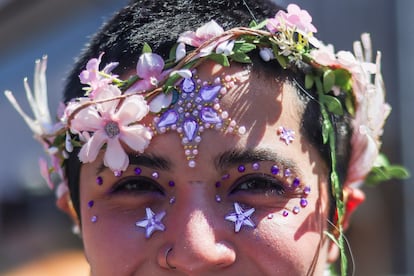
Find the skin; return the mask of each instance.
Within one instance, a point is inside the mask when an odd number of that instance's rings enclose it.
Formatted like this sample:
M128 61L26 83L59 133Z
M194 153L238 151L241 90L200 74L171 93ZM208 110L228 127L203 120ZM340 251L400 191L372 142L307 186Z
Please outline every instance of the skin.
M144 156L161 158L166 164L148 164L147 159L130 165L121 177L117 177L108 169L102 167L103 154L99 155L96 162L82 165L80 183L81 213L81 226L86 255L93 275L162 275L166 274L191 275L322 275L328 261L335 258L327 238L322 232L327 229L328 198L327 193L327 169L317 152L301 134L300 125L301 104L292 86L287 83L282 83L234 65L226 69L212 64L204 64L198 70L199 79L212 81L216 76L232 75L238 78L236 84L221 101L221 106L241 125L246 126L247 133L243 136L226 134L213 130L203 132L195 168L188 167L179 136L174 131L154 137ZM167 212L162 221L167 230L154 232L149 239L145 238L145 229L135 226L135 222L144 219L147 206L156 213ZM243 226L237 234L234 230L234 223L223 218L234 210L233 203L238 201L245 209L256 208L251 218L257 227ZM269 172L270 167L275 164L282 168L289 168L301 181L301 185L293 191L286 189L289 182L282 176L273 177ZM251 164L256 160L241 153L236 161L224 153L235 152L267 152L267 156L260 156L260 171L252 171ZM276 131L281 125L295 131L295 140L289 146L279 139ZM291 213L293 207L298 206L305 184L311 188L307 208L301 208L299 215ZM271 184L245 188L246 179L258 179L259 183ZM227 172L231 178L221 181L221 186L217 188L215 184ZM142 178L134 177L134 170L138 166L142 169ZM239 173L236 168L242 163L248 168L246 173ZM102 176L103 185L96 185L96 176ZM154 180L151 175L155 171L159 173L159 178ZM171 179L175 182L174 188L167 185ZM125 184L127 180L133 184L130 190ZM289 211L287 218L282 215L283 209ZM176 200L173 205L168 202L173 196ZM170 248L167 262L164 253ZM271 181L263 181L263 174L267 176ZM221 203L215 200L216 195L221 196ZM91 222L92 216L97 216L97 222ZM87 205L92 199L94 203L93 208ZM169 269L168 264L176 268ZM282 189L284 194L277 193Z

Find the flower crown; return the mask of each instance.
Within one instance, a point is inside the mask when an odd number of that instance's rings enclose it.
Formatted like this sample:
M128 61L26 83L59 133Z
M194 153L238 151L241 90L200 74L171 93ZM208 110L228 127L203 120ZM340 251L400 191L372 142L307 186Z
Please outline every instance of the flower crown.
M129 161L121 142L138 152L144 152L156 130L140 122L150 112L160 115L169 107L176 104L180 91L177 86L184 81L191 79L194 69L205 60L212 60L224 66L230 66L230 62L251 63L249 52L258 50L263 61L276 60L282 68L297 68L305 73L305 89L316 88L323 121L322 128L323 142L329 145L331 156L331 182L336 203L340 236L338 242L342 252L345 256L341 225L341 219L345 210L342 190L336 171L335 135L331 115L342 116L345 112L351 114L353 130L350 163L344 187L357 186L365 180L380 181L395 177L407 176L407 172L400 167L390 165L384 156L379 154L383 126L391 107L384 102L385 91L380 70L380 53L377 54L376 63L371 63L371 47L369 34L362 34L362 42L354 42L354 54L343 51L335 53L332 46L326 46L312 35L317 31L309 14L292 3L286 11L279 11L275 16L260 23L252 22L249 27L240 27L225 31L213 20L194 31L183 32L179 37L176 46L171 50L169 60L164 60L152 51L148 44L144 44L142 55L138 59L136 75L124 81L111 72L119 64L110 62L102 70L100 65L102 56L91 59L79 76L81 83L85 85L85 95L60 106L58 114L59 123L53 123L48 109L45 74L46 66L46 57L36 63L33 94L25 80L26 95L36 118L31 118L24 113L10 91L4 92L10 102L21 115L51 158L51 167L44 159L40 160L41 173L52 188L51 174L56 172L62 180L57 192L60 197L66 190L66 179L63 169L64 161L75 147L80 147L79 158L82 163L94 161L101 149L105 149L104 164L116 173L122 172L128 165ZM346 269L346 256L342 261ZM243 126L238 131L243 133Z

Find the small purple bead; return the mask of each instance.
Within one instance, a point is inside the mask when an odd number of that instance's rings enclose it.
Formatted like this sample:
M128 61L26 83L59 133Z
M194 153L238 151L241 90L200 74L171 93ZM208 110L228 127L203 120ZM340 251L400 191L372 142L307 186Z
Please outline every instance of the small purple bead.
M296 206L295 206L292 211L294 214L298 214L300 212L300 208Z
M154 179L158 179L159 177L159 173L158 172L154 172L153 171L152 176Z
M219 181L218 180L215 184L215 187L218 188L221 186L221 182Z
M228 174L226 174L222 176L222 180L225 180L230 178L230 175Z
M142 169L138 167L137 166L134 170L134 171L136 175L140 175L142 171Z
M175 182L171 180L168 182L168 184L170 187L174 187L175 186Z
M96 179L96 183L99 185L102 185L103 183L103 178L100 176L99 175Z
M114 175L117 177L121 177L122 175L122 171L118 170L116 171L114 171Z
M269 219L271 219L275 216L272 214L268 214L267 217Z
M170 198L169 202L170 204L174 204L176 200L176 199L174 196Z
M309 195L311 190L312 189L308 186L306 186L303 191L303 192L305 195Z
M289 212L286 210L285 209L282 213L283 216L286 217L288 216Z
M271 168L271 172L274 176L275 175L279 173L279 169L277 165L273 165Z
M297 188L300 184L300 179L296 177L293 181L292 185L293 183L293 187Z
M88 207L91 208L93 207L94 203L93 199L92 201L91 199L88 203Z
M308 205L308 201L304 198L301 198L300 203L301 207L303 207L303 208L307 206Z
M258 170L260 167L259 163L256 162L252 164L252 169L254 170Z
M218 195L216 195L215 198L216 202L221 202L221 197Z
M241 173L245 172L246 169L244 165L240 165L238 168L238 171Z
M91 221L92 223L96 223L98 219L97 216L96 217L95 215L91 217Z
M290 169L286 169L284 172L284 176L286 177L290 177L292 174Z

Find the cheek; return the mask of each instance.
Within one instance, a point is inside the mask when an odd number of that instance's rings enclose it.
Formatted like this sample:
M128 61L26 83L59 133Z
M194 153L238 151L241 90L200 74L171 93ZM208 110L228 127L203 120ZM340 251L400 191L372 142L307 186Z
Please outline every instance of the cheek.
M85 253L94 275L128 275L144 262L145 255L143 254L146 244L146 240L143 236L143 233L137 230L135 223L144 215L137 211L122 212L115 210L109 210L105 207L101 207L100 201L96 200L93 207L89 207L88 204L82 204L90 199L82 198L81 206L82 224L82 235Z

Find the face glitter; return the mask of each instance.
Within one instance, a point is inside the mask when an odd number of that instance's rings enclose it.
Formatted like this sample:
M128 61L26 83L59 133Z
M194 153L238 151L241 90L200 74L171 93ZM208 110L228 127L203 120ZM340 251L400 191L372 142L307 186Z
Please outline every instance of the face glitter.
M99 218L95 215L91 217L91 221L92 223L96 223L98 219Z
M175 182L171 180L168 182L169 187L174 187L175 186Z
M295 137L295 131L288 129L287 129L283 127L279 127L277 131L277 133L280 137L281 138L279 139L284 141L286 145L288 145L294 141Z
M239 165L238 170L238 172L242 173L245 172L246 169L244 165Z
M154 172L153 171L152 176L154 179L158 179L159 177L159 173L158 172Z
M277 165L273 165L270 170L273 175L275 175L279 173L279 167Z
M88 203L88 207L91 208L94 206L94 201L92 200L91 199Z
M137 166L134 170L135 175L140 175L142 171L142 169L138 167Z
M219 195L215 195L215 198L216 202L221 202L221 197Z
M174 196L170 198L169 202L170 204L174 204L176 200L176 197Z
M100 176L99 175L96 179L96 183L99 185L102 185L103 183L103 178Z

